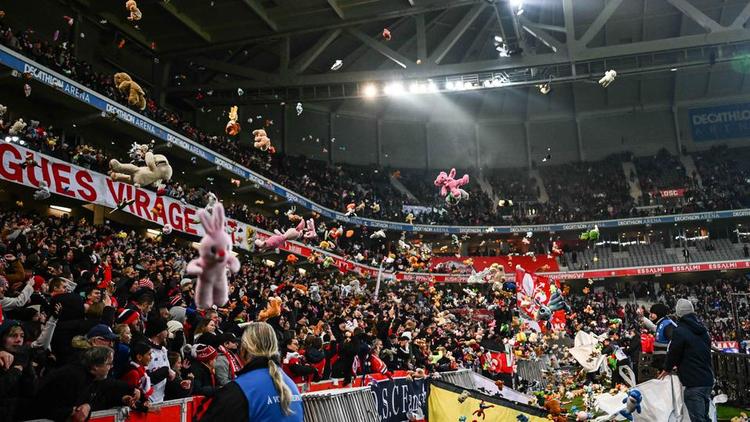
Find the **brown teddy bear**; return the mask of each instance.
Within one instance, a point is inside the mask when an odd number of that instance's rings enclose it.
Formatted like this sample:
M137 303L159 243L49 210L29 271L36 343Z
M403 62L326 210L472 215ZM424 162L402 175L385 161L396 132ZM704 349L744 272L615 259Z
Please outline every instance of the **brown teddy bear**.
M142 19L142 14L135 0L127 0L125 4L126 9L131 13L127 18L130 21L138 21Z
M281 306L282 302L281 298L277 297L270 297L268 301L267 307L259 313L258 320L263 321L281 315Z
M567 412L565 409L561 408L560 401L554 397L550 396L545 399L544 408L549 412L548 419L554 422L567 422L567 417L562 415Z
M122 72L114 73L114 81L115 85L121 94L127 96L130 105L139 109L140 110L144 110L146 106L146 101L145 94L142 88L134 81L131 78L127 73Z
M240 131L241 127L237 120L238 120L238 106L232 106L228 115L229 119L228 123L226 124L225 131L228 135L232 136L236 136Z
M271 145L271 141L268 137L266 131L263 129L253 130L254 140L254 147L259 149L262 151L268 151L273 154L275 151L274 147Z

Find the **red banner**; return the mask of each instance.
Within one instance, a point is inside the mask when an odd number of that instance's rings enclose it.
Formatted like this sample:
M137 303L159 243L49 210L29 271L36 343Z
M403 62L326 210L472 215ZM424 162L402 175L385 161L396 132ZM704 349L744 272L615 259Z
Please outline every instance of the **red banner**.
M679 188L677 189L671 189L659 190L658 193L660 197L665 198L670 198L683 197L687 189L683 188Z
M453 256L445 257L432 257L430 264L432 270L439 273L470 273L474 270L479 272L494 264L501 264L506 273L513 273L517 265L530 272L554 272L559 271L559 266L555 258L547 255L538 255L536 256L510 256L488 257L465 257L457 258Z

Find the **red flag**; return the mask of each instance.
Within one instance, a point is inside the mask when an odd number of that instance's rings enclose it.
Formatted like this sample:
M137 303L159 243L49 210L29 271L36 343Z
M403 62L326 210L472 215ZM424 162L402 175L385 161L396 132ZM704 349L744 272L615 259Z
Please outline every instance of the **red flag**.
M564 329L566 317L563 308L567 306L562 298L562 293L559 287L559 282L551 280L547 277L537 275L526 271L517 266L516 270L517 302L520 317L524 322L524 328L544 332L549 328L556 330Z

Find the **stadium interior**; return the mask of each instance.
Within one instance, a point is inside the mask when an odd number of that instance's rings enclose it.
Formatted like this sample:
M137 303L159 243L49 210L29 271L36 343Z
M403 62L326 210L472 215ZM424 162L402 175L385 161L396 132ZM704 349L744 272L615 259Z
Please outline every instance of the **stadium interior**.
M227 393L257 361L245 352L249 324L264 321L274 329L278 363L303 411L294 421L580 421L593 420L694 421L694 389L706 388L706 420L747 422L750 406L750 150L750 0L143 0L139 1L39 0L0 4L0 420L211 421L233 415ZM693 314L706 340L705 360L674 362L674 348ZM713 384L693 384L697 366L708 370ZM664 340L662 320L675 326Z

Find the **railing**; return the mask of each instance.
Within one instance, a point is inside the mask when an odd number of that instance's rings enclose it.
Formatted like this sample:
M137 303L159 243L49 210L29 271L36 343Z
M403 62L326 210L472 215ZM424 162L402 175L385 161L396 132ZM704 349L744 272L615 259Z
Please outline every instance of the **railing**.
M715 352L712 355L712 360L713 368L717 384L720 389L728 395L730 403L745 407L750 406L750 354Z
M85 103L103 112L110 113L126 123L145 131L154 137L178 146L193 155L204 159L246 180L257 184L291 202L318 213L325 217L346 223L398 231L445 233L483 233L488 232L505 233L580 231L597 225L601 228L616 228L630 226L724 219L750 216L750 209L716 211L674 215L637 218L602 220L557 224L514 226L465 226L417 225L355 217L347 217L343 213L329 209L235 162L160 124L155 122L104 96L0 44L0 63L16 71L30 74L35 80L64 92L68 96Z

